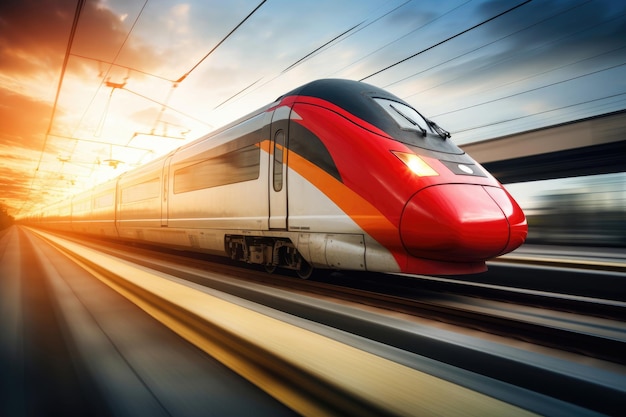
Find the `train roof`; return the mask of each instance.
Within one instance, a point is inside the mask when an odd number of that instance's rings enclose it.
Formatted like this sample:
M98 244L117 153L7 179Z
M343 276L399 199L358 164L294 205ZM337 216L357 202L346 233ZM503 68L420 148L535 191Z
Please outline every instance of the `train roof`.
M306 84L295 89L284 95L283 97L297 95L315 97L332 103L348 111L354 115L379 127L379 124L389 120L386 116L383 120L379 120L384 113L379 111L381 109L371 101L372 98L384 98L410 105L394 95L378 87L365 83L351 80L341 79L320 79ZM389 129L381 129L387 132Z
M290 96L307 96L321 99L337 105L355 116L375 126L396 140L430 150L435 150L447 153L460 154L464 152L450 141L443 140L438 134L416 137L415 132L409 132L398 125L382 106L376 103L374 99L385 99L397 102L413 108L410 104L384 89L362 82L344 79L320 79L301 86L280 97L279 99Z

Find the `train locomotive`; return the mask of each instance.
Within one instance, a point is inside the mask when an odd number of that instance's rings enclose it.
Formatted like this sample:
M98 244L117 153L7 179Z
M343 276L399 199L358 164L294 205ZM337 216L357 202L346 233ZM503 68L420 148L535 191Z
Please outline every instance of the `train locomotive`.
M321 79L296 88L270 104L226 126L149 163L89 191L49 207L35 217L37 224L55 229L203 252L264 266L270 273L277 267L295 270L300 277L307 279L315 268L446 275L476 273L486 270L485 260L513 251L525 241L528 226L522 210L500 183L473 159L450 141L450 134L389 92L365 83L338 79Z

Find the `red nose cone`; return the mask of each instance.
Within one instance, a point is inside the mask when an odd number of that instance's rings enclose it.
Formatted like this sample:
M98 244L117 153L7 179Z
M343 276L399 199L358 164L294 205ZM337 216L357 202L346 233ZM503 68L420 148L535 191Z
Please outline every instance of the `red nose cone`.
M489 187L484 187L484 188L499 206L505 215L509 224L509 240L507 246L499 255L513 251L523 244L527 236L528 228L526 219L522 210L514 199L503 188Z
M418 192L406 205L401 219L400 232L402 241L408 253L415 257L438 260L466 262L485 260L514 249L522 243L525 237L525 219L521 210L505 191L495 187L484 187L479 185L461 184L445 184L426 188ZM515 232L512 240L509 218L515 221ZM523 238L520 236L524 228Z

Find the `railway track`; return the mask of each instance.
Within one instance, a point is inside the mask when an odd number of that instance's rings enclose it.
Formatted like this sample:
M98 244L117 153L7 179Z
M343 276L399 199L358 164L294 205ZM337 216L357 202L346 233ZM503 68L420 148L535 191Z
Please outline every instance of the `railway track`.
M212 262L210 268L219 268L236 276L277 288L292 289L371 306L481 330L563 350L581 353L588 356L626 365L625 345L626 341L626 302L528 289L508 287L447 278L358 273L332 273L316 281L296 281L292 276L276 275L269 276L263 272L242 269L237 265ZM195 255L191 258L174 254L169 256L169 260L179 265L193 265L198 268L207 268L207 262ZM133 256L128 253L102 248L112 254L141 263L146 266L159 268L153 263ZM170 273L177 273L175 269L161 266L161 270Z
M285 313L308 320L318 332L327 332L319 326L343 332L346 343L359 345L362 338L392 349L394 356L413 354L423 358L416 363L411 359L411 365L445 378L460 379L469 387L494 396L498 393L513 403L533 403L541 414L564 415L582 411L612 414L626 406L626 361L622 352L626 351L625 303L618 301L509 288L439 278L348 274L335 275L316 281L298 281L291 277L269 276L263 272L160 252L156 261L153 253L141 248L131 251L123 247L107 247L91 242L91 246L115 256L228 294L264 306L263 313L268 315L267 307L279 312L283 320ZM479 330L517 343L493 343L475 335L469 336L444 328L424 325L422 319L444 323L449 326ZM519 347L519 343L550 347L549 352L530 352ZM227 275L225 279L208 278L203 271L209 269Z
M103 416L201 417L207 415L207 410L216 415L296 416L296 413L170 330L98 279L90 270L28 231L14 228L4 234L0 233L0 392L0 415L13 417L32 416Z
M365 284L357 278L351 286L335 290L347 299L368 303L395 311L442 321L461 326L480 329L487 332L576 353L621 364L626 364L624 349L626 341L626 302L617 301L478 283L471 283L452 279L422 276L404 277L377 275Z

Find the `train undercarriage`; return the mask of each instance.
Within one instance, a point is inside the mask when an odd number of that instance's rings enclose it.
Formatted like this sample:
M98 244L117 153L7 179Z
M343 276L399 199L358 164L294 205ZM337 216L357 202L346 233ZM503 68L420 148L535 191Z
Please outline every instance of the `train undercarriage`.
M268 237L245 236L239 235L225 235L225 248L228 255L232 260L241 261L252 264L263 265L268 273L273 273L278 267L296 271L297 276L303 279L307 279L313 274L313 268L302 256L295 246L289 239Z

